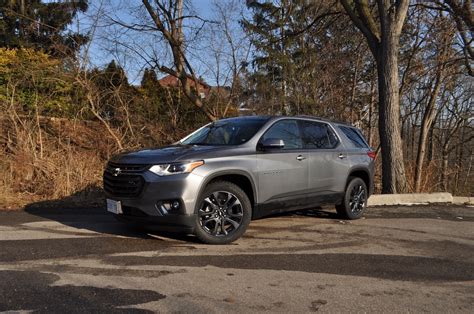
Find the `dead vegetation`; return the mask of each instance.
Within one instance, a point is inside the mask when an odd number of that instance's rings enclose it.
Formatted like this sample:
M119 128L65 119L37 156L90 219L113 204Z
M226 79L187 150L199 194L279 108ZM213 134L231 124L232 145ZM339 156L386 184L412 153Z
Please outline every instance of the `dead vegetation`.
M101 179L104 163L116 149L113 142L104 129L99 123L95 122L42 117L38 120L26 117L1 115L0 120L1 137L0 142L0 171L3 175L0 179L0 207L14 208L22 206L33 201L39 201L47 199L60 199L71 195L75 196L68 201L76 201L85 204L93 204L100 201Z

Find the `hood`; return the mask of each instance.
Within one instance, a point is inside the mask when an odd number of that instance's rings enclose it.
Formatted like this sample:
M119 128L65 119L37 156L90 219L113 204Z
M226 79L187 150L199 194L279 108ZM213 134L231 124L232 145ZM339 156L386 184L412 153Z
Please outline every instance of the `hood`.
M211 155L215 155L215 152L224 150L228 147L222 146L212 146L190 145L174 145L161 148L142 149L140 150L122 153L112 157L111 161L118 163L141 164L149 164L170 163L180 161L188 161L201 159L205 159Z

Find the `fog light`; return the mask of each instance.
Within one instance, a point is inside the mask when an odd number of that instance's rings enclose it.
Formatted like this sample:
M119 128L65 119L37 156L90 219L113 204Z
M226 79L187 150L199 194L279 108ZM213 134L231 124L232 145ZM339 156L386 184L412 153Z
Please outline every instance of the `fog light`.
M175 200L173 202L172 200L171 206L173 210L175 210L179 209L180 205L179 201Z
M179 200L167 200L165 201L160 201L156 203L155 207L157 208L161 215L166 215L175 213L180 207L180 203Z

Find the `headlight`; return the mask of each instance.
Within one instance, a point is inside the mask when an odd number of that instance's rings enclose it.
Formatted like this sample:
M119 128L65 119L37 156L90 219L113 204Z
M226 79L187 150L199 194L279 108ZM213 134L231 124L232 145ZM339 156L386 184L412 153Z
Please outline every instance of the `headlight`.
M169 175L185 173L190 173L196 168L204 164L204 161L197 161L193 162L179 163L166 164L154 165L148 170L159 176L165 176Z

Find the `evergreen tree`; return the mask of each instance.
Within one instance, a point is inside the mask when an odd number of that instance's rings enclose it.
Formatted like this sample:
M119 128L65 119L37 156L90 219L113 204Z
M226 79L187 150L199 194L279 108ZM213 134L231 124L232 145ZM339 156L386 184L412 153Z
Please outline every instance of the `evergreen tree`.
M118 105L119 99L122 103L129 95L133 95L134 91L132 86L129 85L128 80L125 74L124 69L113 60L103 69L92 69L89 73L90 78L101 95L100 106L100 110L105 118L110 119L114 119L117 114Z
M288 54L292 39L285 37L285 32L289 29L285 20L289 9L287 0L283 0L278 3L270 2L247 1L247 5L253 12L252 20L243 19L242 23L244 30L251 35L251 41L256 50L252 64L256 72L249 79L254 82L255 89L255 93L263 95L273 106L277 99L281 99L279 108L271 111L285 111L287 86L286 85L286 73L289 69L291 61ZM272 85L275 88L267 88Z
M15 48L22 47L40 49L57 56L73 55L87 40L86 36L71 31L68 27L79 12L85 12L88 7L88 0L83 0L52 2L44 2L40 0L0 0L0 47Z
M309 113L307 107L312 101L313 107L317 98L315 84L320 78L315 76L322 49L321 43L324 39L324 34L319 32L329 19L332 8L329 3L301 0L279 0L277 1L248 1L247 5L253 12L252 19L243 19L242 24L244 31L248 33L255 48L252 64L253 70L248 78L250 85L255 89L249 93L265 98L263 106L271 108L269 112L287 114Z
M144 97L144 101L141 105L143 113L151 119L159 120L161 116L164 116L164 103L169 100L166 96L163 89L158 81L157 77L156 72L152 69L145 68L143 76L141 82L141 89L143 93Z
M143 76L141 82L141 87L146 89L155 88L159 85L159 84L156 73L155 71L151 69L145 68Z
M116 64L115 60L112 60L107 66L104 71L103 74L102 79L105 80L104 85L111 88L116 88L120 86L129 86L128 82L128 78L127 78L124 70L121 66Z

